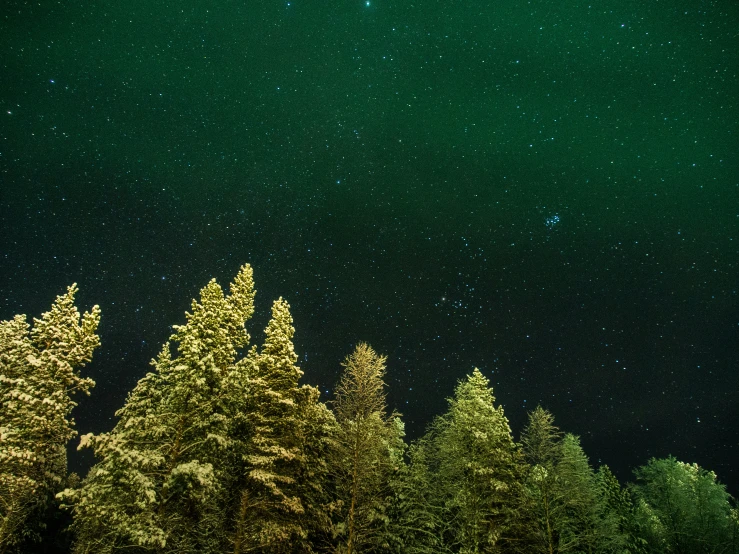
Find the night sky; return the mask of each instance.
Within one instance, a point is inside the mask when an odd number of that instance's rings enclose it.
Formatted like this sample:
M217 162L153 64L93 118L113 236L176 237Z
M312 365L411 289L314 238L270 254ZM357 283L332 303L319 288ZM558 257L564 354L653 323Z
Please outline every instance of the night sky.
M292 306L301 369L328 401L341 369L340 363L359 340L388 355L389 403L403 413L409 438L418 437L433 416L442 413L457 381L478 366L490 380L518 438L529 410L541 403L564 430L578 434L593 464L606 463L625 481L633 467L670 454L713 470L739 494L739 361L739 4L698 0L559 2L548 0L285 0L24 2L5 1L0 12L0 318L41 315L72 281L80 284L79 308L102 305L101 347L85 371L98 385L75 411L81 433L111 430L118 409L196 295L213 276L225 287L243 263L253 264L257 291L257 313L247 328L259 344L272 301L282 295ZM74 454L71 467L83 467L90 459Z

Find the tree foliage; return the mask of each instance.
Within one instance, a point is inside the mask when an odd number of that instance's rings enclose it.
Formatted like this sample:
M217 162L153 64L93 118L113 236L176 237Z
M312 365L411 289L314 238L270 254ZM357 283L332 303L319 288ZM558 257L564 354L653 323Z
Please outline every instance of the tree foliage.
M626 552L628 519L631 505L626 494L607 467L601 468L597 474L593 471L577 437L570 434L563 434L555 424L552 414L538 406L534 411L529 413L529 421L523 432L521 441L528 466L525 481L527 496L527 511L530 516L531 526L529 551L548 554L572 552L586 552L621 553Z
M252 315L254 291L251 267L244 265L232 284L230 296L226 296L214 279L201 290L200 303L194 300L185 325L175 326L175 332L152 363L154 370L141 379L117 415L119 420L112 432L99 435L84 435L79 448L91 447L99 461L92 469L80 488L65 490L60 496L73 513L76 536L75 552L118 552L133 548L179 553L219 551L223 539L218 527L222 519L217 500L222 494L220 476L224 455L229 443L228 428L229 390L222 386L231 373L238 371L234 364L237 352L250 340L243 323ZM177 343L177 357L172 356L170 342Z
M294 329L289 304L281 298L274 302L262 345L249 347L250 337L244 325L254 311L254 283L250 266L242 266L226 295L214 279L207 284L152 363L153 368L129 394L112 432L83 435L79 448L91 448L98 460L83 481L67 473L65 445L75 433L71 414L74 392L88 393L94 382L78 373L98 345L99 307L81 316L74 306L75 284L31 327L23 315L0 323L0 553L35 550L34 537L64 526L64 513L56 510L56 501L70 510L75 553L155 553L376 554L575 554L739 554L739 512L714 473L672 458L655 459L635 471L637 481L625 490L606 465L594 472L577 436L560 432L551 413L537 406L516 445L509 424L487 380L477 368L457 385L446 412L434 420L425 435L407 447L401 417L386 406L386 358L361 342L346 359L331 409L321 402L317 387L299 384L303 375L293 343Z
M397 452L403 449L403 429L396 424L397 413L387 414L384 380L386 357L380 356L367 344L361 342L343 364L344 371L336 391L334 409L338 425L332 454L333 472L336 483L338 500L342 506L341 519L336 529L340 535L340 551L348 554L388 550L387 535L390 480L400 461Z
M294 332L288 303L281 298L273 303L272 317L265 331L265 341L261 350L252 349L247 359L248 395L245 399L244 413L248 421L241 435L237 436L242 454L233 470L235 474L242 473L239 482L239 504L234 531L234 553L257 550L261 552L308 552L312 550L310 539L327 534L330 526L328 501L323 492L323 483L327 469L325 461L329 437L335 426L333 418L325 406L318 401L319 391L311 386L299 386L298 382L303 373L296 364L297 360L292 339Z
M739 524L736 510L732 510L729 496L724 486L717 482L716 474L701 468L696 464L683 463L672 457L664 459L651 459L648 464L635 470L636 482L631 488L637 503L636 518L649 553L685 554L730 553L739 551Z
M562 491L558 485L556 472L561 456L561 441L563 434L554 424L554 419L551 413L538 406L534 411L529 413L529 421L522 434L521 441L524 457L528 465L526 475L527 506L531 521L530 546L532 552L552 553L558 550L559 527L561 496Z
M442 547L445 551L466 553L503 551L516 541L516 518L522 495L520 486L522 466L520 453L513 440L509 424L501 406L495 406L495 398L487 380L477 368L473 373L458 384L446 414L436 419L425 439L427 446L426 456L432 479L438 484L431 502L441 514L428 523L436 526L438 521L445 521L441 534Z
M74 304L77 287L74 283L65 294L57 297L50 310L34 320L33 327L29 326L25 316L19 315L8 321L0 322L0 462L0 550L5 550L25 537L30 531L27 525L29 515L35 510L44 510L44 505L66 479L66 444L76 433L70 414L76 404L72 397L77 391L88 395L95 382L80 375L79 368L91 361L93 352L101 343L96 331L100 320L100 310L98 306L80 316Z

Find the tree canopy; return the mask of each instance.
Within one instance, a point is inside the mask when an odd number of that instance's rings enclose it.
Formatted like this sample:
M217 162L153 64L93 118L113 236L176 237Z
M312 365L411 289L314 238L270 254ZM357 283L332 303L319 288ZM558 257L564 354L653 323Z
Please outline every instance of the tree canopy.
M255 290L251 266L243 265L225 292L214 279L207 283L159 353L116 414L117 422L109 432L82 436L78 447L92 449L97 461L82 480L66 471L66 444L76 433L71 415L76 392L87 394L95 383L80 372L98 346L99 307L80 315L73 302L78 288L73 284L32 326L20 315L0 324L0 552L69 552L62 537L72 537L72 553L228 553L562 554L739 554L739 515L736 504L712 471L670 457L652 460L634 471L635 481L624 488L606 465L593 469L578 437L560 430L550 412L540 406L531 412L518 442L486 376L477 368L458 382L445 412L435 418L422 437L406 445L402 416L388 406L386 378L388 359L360 341L345 359L333 401L322 403L318 389L305 383L293 342L295 331L288 301L274 300L262 343L252 345L246 325L254 312Z

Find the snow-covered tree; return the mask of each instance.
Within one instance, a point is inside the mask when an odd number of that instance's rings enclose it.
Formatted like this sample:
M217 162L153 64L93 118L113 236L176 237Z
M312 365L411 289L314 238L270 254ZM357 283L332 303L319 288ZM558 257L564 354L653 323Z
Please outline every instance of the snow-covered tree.
M623 529L626 523L616 514L617 509L624 513L628 512L623 492L614 476L604 467L596 476L576 436L562 433L555 424L552 414L538 406L529 416L529 421L522 434L521 440L527 467L525 479L526 507L523 513L530 522L529 551L533 553L549 554L572 552L623 552L627 544L627 538Z
M25 316L19 315L12 320L0 322L0 551L5 551L12 544L24 538L24 526L30 513L55 493L66 478L66 444L76 433L70 414L75 404L71 396L78 391L88 395L95 382L80 375L78 368L91 361L94 349L101 344L96 332L100 319L100 310L98 306L80 316L73 302L78 287L73 283L64 295L59 295L50 309L30 327Z
M338 427L332 459L338 498L342 505L341 521L337 526L340 544L339 550L347 554L388 550L388 519L387 514L390 491L390 479L402 461L398 453L403 451L403 429L396 413L387 414L384 376L386 371L386 357L377 355L369 345L361 342L343 364L344 370L336 391L334 406Z
M558 523L558 552L595 552L598 540L597 529L599 508L597 486L594 473L577 437L569 433L564 436L561 445L561 455L555 470L560 501Z
M272 305L272 317L265 331L265 342L260 350L253 348L245 362L249 390L244 407L243 422L234 436L238 454L233 460L233 488L237 491L232 540L234 554L250 551L269 552L311 552L314 543L329 532L330 525L328 500L324 487L327 472L326 459L329 438L335 424L332 414L318 400L319 392L315 387L298 385L303 373L296 364L297 358L292 340L294 332L289 304L281 298Z
M194 300L185 325L177 326L170 340L177 344L177 356L173 358L169 342L165 344L156 360L151 362L155 370L142 378L128 397L125 406L116 413L119 420L112 432L95 436L91 434L83 436L80 446L92 448L98 461L79 488L66 490L59 496L73 512L76 537L75 552L103 553L135 550L165 552L222 552L224 543L221 476L229 444L229 410L233 408L232 389L224 386L239 369L235 362L238 350L246 346L249 338L243 323L252 316L254 293L252 269L244 265L230 287L230 295L226 296L214 279L200 291L200 303Z
M451 522L444 537L445 546L454 552L468 553L501 551L517 538L513 537L521 494L520 487L522 468L521 456L513 440L509 424L501 406L495 406L495 398L488 380L477 369L457 386L454 397L449 400L449 410L432 424L430 439L436 443L437 454L435 477L440 484L442 497L436 500L437 505L443 506L445 513L444 519Z
M304 509L302 525L308 535L308 548L304 547L303 551L311 551L324 552L332 542L333 530L332 514L336 511L334 490L330 481L330 451L337 429L337 423L333 414L324 403L319 402L320 391L314 386L302 385L298 391L297 401L298 409L298 417L301 422L299 446L303 454L304 462L298 468L296 480L299 486L298 490Z
M643 543L633 534L633 504L627 489L622 488L616 477L607 465L601 465L598 469L595 477L598 494L599 505L597 526L598 542L598 548L597 552L619 554L641 554L643 550Z

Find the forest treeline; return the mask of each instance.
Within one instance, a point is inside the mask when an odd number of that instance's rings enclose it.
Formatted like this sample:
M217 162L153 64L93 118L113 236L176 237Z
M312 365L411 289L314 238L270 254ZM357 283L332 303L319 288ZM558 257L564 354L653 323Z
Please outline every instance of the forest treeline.
M76 393L88 394L95 383L79 373L98 346L99 307L80 315L75 305L75 284L31 325L23 315L0 323L0 553L22 552L230 554L251 553L368 553L447 554L500 553L637 553L714 554L739 552L739 518L734 502L712 472L672 458L653 459L635 471L635 481L623 488L606 466L593 469L576 436L560 431L549 411L536 407L517 441L487 379L477 369L457 384L445 413L435 418L422 438L406 445L401 417L386 406L385 358L363 343L346 357L333 401L322 403L317 388L303 384L292 341L294 330L288 303L281 299L274 302L262 346L251 345L245 324L253 314L255 293L252 269L244 264L226 292L212 279L152 364L152 370L131 390L111 432L81 436L79 447L93 450L96 462L84 479L67 472L66 445L76 435L71 414Z

